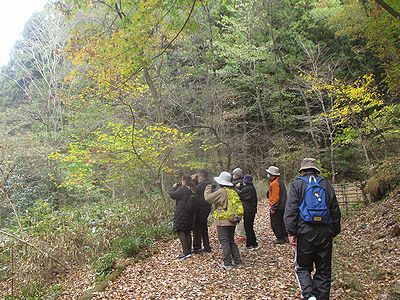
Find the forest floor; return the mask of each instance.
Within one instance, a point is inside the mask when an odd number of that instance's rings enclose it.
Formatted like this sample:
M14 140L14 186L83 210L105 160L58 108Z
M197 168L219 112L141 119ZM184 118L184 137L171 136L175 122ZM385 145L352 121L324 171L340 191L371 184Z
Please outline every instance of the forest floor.
M210 236L213 252L200 254L183 261L174 259L180 252L180 245L178 239L158 242L153 246L153 256L128 266L123 273L102 292L96 293L93 299L265 299L300 299L296 281L294 276L293 257L293 249L289 244L275 245L265 201L260 203L255 225L260 247L259 251L248 251L243 244L239 244L242 257L245 264L244 268L230 271L222 270L217 266L221 259L221 252L216 236L215 226L210 227ZM390 198L343 217L342 232L335 240L333 261L334 275L331 294L331 299L385 299L389 300L400 299L400 244L399 240L400 228L400 200L399 191ZM58 299L78 299L82 293L93 285L94 275L87 269L68 276L63 293Z

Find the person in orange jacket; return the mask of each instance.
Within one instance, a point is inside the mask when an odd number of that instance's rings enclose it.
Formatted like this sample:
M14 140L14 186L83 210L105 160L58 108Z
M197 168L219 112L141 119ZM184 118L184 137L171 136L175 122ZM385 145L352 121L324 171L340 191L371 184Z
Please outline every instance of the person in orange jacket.
M285 225L283 219L284 212L287 199L287 193L285 185L283 181L280 177L280 170L275 166L270 166L266 171L270 182L270 186L268 196L268 201L270 208L270 213L271 227L276 237L275 244L283 244L288 242L287 234Z

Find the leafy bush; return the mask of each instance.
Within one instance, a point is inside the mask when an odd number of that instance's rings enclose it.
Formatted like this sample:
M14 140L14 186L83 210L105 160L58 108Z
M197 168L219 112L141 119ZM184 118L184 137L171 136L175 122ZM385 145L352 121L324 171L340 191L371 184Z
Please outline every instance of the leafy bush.
M118 259L120 258L118 254L114 251L113 251L106 253L100 257L99 258L93 265L94 272L97 279L101 279L103 278L114 270Z

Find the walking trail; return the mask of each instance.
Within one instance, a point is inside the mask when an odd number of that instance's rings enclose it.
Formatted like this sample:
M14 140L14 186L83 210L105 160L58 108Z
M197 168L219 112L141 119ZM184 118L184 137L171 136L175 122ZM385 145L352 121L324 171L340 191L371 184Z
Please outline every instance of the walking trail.
M271 229L267 206L264 200L259 205L259 212L256 218L255 227L260 247L259 251L248 251L243 244L238 244L245 266L241 269L235 269L231 271L221 270L217 265L221 260L221 250L217 241L215 226L210 226L210 239L213 252L196 255L184 261L175 260L181 249L178 239L155 243L155 254L148 258L128 266L124 272L102 292L96 294L93 299L253 299L301 299L294 275L293 260L293 249L289 244L273 245L274 237ZM362 235L371 235L367 237L372 241L376 238L370 225L369 229L364 215L376 214L376 206L372 206L353 223L354 216L343 222L344 231L335 242L334 261L334 278L331 295L331 299L378 299L395 299L400 283L396 274L400 274L399 249L398 236L392 236L389 228L388 235L380 238L380 242L373 242L374 247L364 248ZM61 299L77 299L84 289L90 287L93 275L85 279L74 278L70 289L65 290ZM390 203L395 218L399 211L399 201L392 199ZM378 224L380 229L382 224Z

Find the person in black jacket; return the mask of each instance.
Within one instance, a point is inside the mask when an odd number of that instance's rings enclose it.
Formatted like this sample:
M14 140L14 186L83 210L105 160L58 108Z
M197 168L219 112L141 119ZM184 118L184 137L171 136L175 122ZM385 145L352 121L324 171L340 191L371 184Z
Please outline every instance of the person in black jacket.
M243 205L244 213L244 227L246 234L247 239L246 240L246 245L247 249L252 250L258 250L258 245L256 237L254 230L254 224L255 216L257 212L257 193L255 188L253 184L253 177L247 174L242 178L243 186L238 182L236 187Z
M196 187L190 175L185 175L182 177L181 186L175 183L171 189L169 193L170 197L176 201L175 209L174 214L174 229L178 234L182 247L183 253L176 258L180 259L185 259L191 257L191 248L192 240L191 231L193 230L194 214L194 209L192 199L192 197L196 191Z
M295 269L302 295L307 300L329 300L331 281L332 247L333 237L339 234L341 229L340 224L341 214L333 187L328 180L322 179L320 184L325 191L326 204L329 210L329 219L328 223L308 223L304 221L300 215L299 207L303 201L307 184L301 178L297 178L291 184L289 196L286 206L284 216L284 220L289 236L289 241L295 248ZM309 180L317 179L320 172L316 165L316 160L312 158L306 158L301 162L300 173ZM315 266L315 274L312 276L311 272Z
M211 211L211 204L207 203L204 198L204 192L207 185L211 184L208 178L208 173L205 169L201 169L197 174L196 178L198 183L196 187L197 203L194 225L193 236L193 245L194 253L198 254L203 251L210 253L211 249L209 241L208 226L208 217ZM203 250L202 247L202 242L203 244Z

